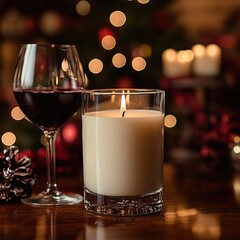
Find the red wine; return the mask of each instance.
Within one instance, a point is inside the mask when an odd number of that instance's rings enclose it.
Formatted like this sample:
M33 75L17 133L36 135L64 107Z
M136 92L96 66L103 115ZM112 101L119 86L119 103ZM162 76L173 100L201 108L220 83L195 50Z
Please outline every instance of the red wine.
M75 114L81 105L81 97L82 91L53 91L49 92L45 91L25 90L15 90L14 94L19 106L23 112L28 118L28 119L39 127L43 130L55 130L65 123L70 117Z

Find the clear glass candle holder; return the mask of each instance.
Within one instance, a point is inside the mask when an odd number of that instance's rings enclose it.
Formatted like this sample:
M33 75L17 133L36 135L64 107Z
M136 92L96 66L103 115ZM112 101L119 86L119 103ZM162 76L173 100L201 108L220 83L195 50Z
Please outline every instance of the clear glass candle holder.
M123 216L151 214L160 211L163 205L163 200L162 196L163 188L163 163L164 123L165 91L154 89L102 89L100 90L92 90L84 92L83 111L82 122L83 120L83 161L84 183L84 203L85 209L91 212L107 215L118 215Z

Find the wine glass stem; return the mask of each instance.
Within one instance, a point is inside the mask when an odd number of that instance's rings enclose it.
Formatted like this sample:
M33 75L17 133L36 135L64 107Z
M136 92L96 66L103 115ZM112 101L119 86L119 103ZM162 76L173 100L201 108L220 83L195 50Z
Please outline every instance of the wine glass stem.
M55 153L56 155L55 149L56 135L56 131L52 130L50 131L44 131L44 133L47 143L46 147L47 153L46 157L47 171L47 186L45 192L48 194L52 194L57 195L61 193L58 190L57 184L56 181L56 160Z

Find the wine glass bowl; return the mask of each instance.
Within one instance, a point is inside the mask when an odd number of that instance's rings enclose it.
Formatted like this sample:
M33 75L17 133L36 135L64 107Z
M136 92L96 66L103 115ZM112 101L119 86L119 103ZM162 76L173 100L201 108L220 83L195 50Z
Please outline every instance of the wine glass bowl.
M38 195L34 195L29 198L21 199L25 203L35 205L70 205L80 203L83 199L81 195L74 193L62 192L58 190L56 179L55 139L56 139L57 130L69 119L77 112L81 105L81 96L85 86L85 77L81 63L79 59L75 45L49 45L27 44L22 45L19 56L14 75L13 87L14 95L19 106L29 120L43 131L46 139L47 147L46 145L47 153L46 159L47 171L47 178L46 189Z

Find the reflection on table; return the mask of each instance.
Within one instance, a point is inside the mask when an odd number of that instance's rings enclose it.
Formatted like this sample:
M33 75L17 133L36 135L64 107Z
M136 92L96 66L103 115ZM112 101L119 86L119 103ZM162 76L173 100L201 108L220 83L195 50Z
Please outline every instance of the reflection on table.
M138 239L225 239L238 239L240 235L239 229L240 223L240 173L234 172L230 173L210 172L202 172L189 166L181 167L167 163L165 166L164 210L158 214L136 217L111 217L95 215L86 212L82 204L73 206L57 207L32 207L22 204L8 204L0 206L0 239L33 239L37 240L48 239L52 240L59 239L82 239L87 240L94 239L98 240L111 239L125 239L129 240ZM77 177L65 177L60 179L60 183L66 190L70 190L82 192L82 185L81 180Z

